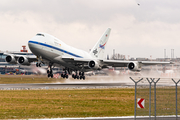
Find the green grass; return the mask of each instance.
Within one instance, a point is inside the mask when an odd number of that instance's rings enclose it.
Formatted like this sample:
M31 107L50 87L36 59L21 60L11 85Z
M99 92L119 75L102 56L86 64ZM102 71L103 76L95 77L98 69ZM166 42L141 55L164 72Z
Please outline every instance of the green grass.
M127 88L125 89L93 89L71 90L34 90L26 91L28 90L17 91L19 90L13 91L0 91L0 119L16 119L39 118L51 118L74 117L94 117L117 116L125 116L134 115L134 89Z
M66 89L62 90L0 90L0 119L17 119L40 118L54 118L85 117L97 117L120 116L129 116L134 115L134 88L116 88L112 89L74 89L70 90ZM157 87L156 92L156 111L157 111L156 115L175 115L175 87ZM15 76L5 75L0 75L0 84L30 83L45 83L64 82L64 79L57 79L51 78L49 79L45 76L23 76L19 75ZM141 109L137 108L137 116L149 116L149 87L145 88L137 88L137 98L145 98L145 108ZM152 86L151 97L151 115L154 115L154 90ZM178 86L178 100L180 99L180 89ZM180 110L180 106L179 101L178 102L178 110Z
M164 115L175 115L176 113L176 100L175 87L169 87L165 86L167 87L157 87L156 90L156 114L157 116ZM148 116L149 114L149 88L144 88L140 89L141 88L137 89L137 98L144 98L145 100L145 108L143 109L137 108L137 116ZM155 110L154 93L154 89L152 86L151 93L151 115L153 115L155 114ZM180 95L178 94L178 110L180 110L180 106L179 101L180 99ZM178 92L179 94L180 92L180 87L178 87Z
M49 83L62 82L62 83L67 79L59 78L61 79L49 78L47 76L43 76L27 75L0 75L0 84L12 84L27 83Z

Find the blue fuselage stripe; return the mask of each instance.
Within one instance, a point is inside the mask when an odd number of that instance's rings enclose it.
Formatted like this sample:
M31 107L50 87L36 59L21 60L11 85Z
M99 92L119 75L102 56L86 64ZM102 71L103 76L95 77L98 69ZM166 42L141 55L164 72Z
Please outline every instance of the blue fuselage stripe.
M84 58L80 56L75 54L62 49L58 48L59 47L54 47L54 46L43 43L34 41L29 41L29 43L32 43L40 45L54 49L65 53L71 55L75 57Z

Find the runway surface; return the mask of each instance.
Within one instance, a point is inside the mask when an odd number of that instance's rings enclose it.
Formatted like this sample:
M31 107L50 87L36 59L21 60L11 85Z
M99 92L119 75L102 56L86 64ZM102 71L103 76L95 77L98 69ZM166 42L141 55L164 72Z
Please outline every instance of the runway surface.
M92 118L94 117L79 118L58 118L44 119L45 120L134 120L135 119L134 116L127 116L125 117L96 117ZM160 117L156 117L156 119L157 120L180 120L180 118L175 119L177 118L174 116L158 116ZM149 120L149 116L138 116L137 115L136 120ZM31 120L43 120L41 119L28 119ZM155 120L155 119L154 117L151 117L151 120Z
M67 88L71 89L74 88L74 89L78 88L76 89L81 88L100 88L115 87L133 87L133 85L128 85L124 83L59 83L61 84L57 83L54 83L50 84L47 83L43 84L0 84L0 89L69 89Z
M131 87L131 88L135 86L135 83L128 77L123 77L101 76L91 76L93 77L88 77L88 79L84 80L70 79L62 80L64 81L59 80L58 82L54 83L39 83L21 84L0 84L0 90L8 90L25 89L82 89L95 88L93 89L100 88L127 88ZM161 78L157 84L157 85L166 86L176 86L170 78ZM147 80L147 77L143 77L142 76L138 77L133 77L133 78L136 82L142 78L144 79L137 84L139 85L146 85L148 86L149 84ZM154 79L157 80L158 78Z

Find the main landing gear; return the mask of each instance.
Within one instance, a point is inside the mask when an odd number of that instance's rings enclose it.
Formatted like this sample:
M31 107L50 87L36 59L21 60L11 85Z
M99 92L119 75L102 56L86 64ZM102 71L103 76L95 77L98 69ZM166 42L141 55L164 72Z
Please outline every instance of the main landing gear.
M84 72L80 72L78 73L77 69L73 75L72 72L73 71L68 68L66 68L62 71L64 71L61 75L62 78L64 78L68 79L68 74L72 74L72 77L72 78L77 79L81 79L85 80Z
M85 80L84 72L79 72L79 75L78 75L76 70L75 74L72 74L72 78L77 79L81 79Z
M49 66L47 70L48 78L50 77L53 78L53 77L52 64L50 63L49 62Z
M66 69L65 68L64 73L61 74L62 79L63 78L67 78L68 80L68 73Z

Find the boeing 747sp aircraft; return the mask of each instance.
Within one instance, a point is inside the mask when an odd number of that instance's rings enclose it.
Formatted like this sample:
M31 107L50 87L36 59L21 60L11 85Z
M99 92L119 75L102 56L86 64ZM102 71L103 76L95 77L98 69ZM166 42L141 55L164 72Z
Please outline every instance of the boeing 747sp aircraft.
M40 67L42 63L44 64L48 64L49 66L48 71L47 69L48 77L53 77L53 73L52 68L54 66L63 66L64 68L64 73L60 75L64 78L68 78L68 74L71 74L74 79L85 79L84 72L95 70L100 70L104 68L108 68L108 66L117 67L127 67L132 71L140 71L142 66L145 65L169 64L171 63L169 62L165 62L143 61L129 61L109 60L105 60L104 58L104 54L107 42L110 35L111 30L109 27L100 38L94 46L89 53L85 51L75 48L66 44L62 41L55 37L45 33L39 33L35 36L29 40L28 45L30 49L35 56L31 56L15 55L11 54L6 57L6 61L9 63L18 63L24 65L29 65L32 61L37 61L36 67ZM76 74L72 74L73 70Z

